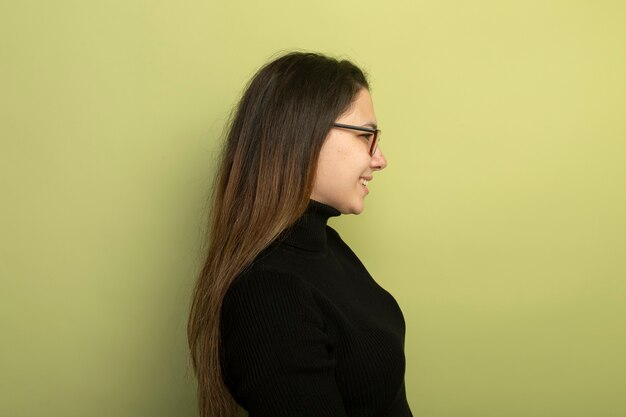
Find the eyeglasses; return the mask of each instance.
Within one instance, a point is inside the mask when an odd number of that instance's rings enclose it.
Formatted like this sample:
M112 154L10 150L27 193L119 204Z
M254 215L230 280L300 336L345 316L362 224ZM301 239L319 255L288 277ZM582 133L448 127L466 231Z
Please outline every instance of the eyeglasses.
M380 136L381 130L379 129L368 128L360 126L349 125L340 123L334 123L333 126L343 128L361 131L371 133L368 135L359 135L368 137L368 143L369 153L372 157L378 148L378 144L380 140Z

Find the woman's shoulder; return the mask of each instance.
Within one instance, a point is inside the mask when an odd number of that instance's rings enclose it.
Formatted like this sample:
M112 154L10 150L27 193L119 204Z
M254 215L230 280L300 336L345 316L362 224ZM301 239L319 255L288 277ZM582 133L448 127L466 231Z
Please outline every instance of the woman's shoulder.
M235 327L239 327L241 323L250 320L257 322L262 321L269 326L282 321L290 322L303 319L309 322L315 322L321 325L322 321L320 313L309 285L298 277L287 272L257 268L254 265L237 276L228 289L224 297L222 307L222 325L230 331Z
M285 270L272 269L261 263L254 263L237 275L230 285L225 296L230 301L240 302L244 299L248 302L267 303L271 303L279 298L300 299L306 298L310 290L305 281L295 274Z
M287 270L283 269L268 267L268 265L260 260L255 260L254 262L236 276L231 285L231 287L236 286L256 286L260 285L269 286L275 286L284 284L295 285L302 281L298 277L298 276Z

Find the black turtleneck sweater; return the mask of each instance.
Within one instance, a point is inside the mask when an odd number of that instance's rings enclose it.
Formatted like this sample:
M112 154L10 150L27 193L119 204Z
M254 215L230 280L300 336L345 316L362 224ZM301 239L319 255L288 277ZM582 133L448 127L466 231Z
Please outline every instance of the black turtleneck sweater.
M377 284L357 257L334 229L327 225L328 218L341 215L338 209L311 199L306 213L258 256L250 268L237 276L225 295L221 318L222 355L221 369L224 382L235 399L253 417L412 417L406 397L404 378L405 370L404 340L405 322L400 308L393 296Z

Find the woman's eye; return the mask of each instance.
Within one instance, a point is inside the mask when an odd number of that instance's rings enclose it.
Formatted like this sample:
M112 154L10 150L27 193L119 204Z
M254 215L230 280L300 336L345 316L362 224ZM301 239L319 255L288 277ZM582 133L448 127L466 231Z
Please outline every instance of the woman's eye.
M369 138L373 135L370 133L366 134L363 134L359 136L364 137L369 140Z

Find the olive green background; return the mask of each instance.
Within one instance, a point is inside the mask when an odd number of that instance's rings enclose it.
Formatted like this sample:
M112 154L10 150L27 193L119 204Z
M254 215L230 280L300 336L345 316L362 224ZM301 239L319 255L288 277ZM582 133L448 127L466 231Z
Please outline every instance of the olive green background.
M622 1L323 1L315 3L274 0L263 2L152 1L19 1L0 4L0 183L1 189L0 220L0 415L8 417L155 417L195 415L194 377L187 367L185 328L190 289L199 266L207 196L226 117L251 76L267 60L291 49L312 50L351 59L370 74L374 105L389 166L374 176L362 215L336 217L329 222L355 250L378 282L396 297L406 317L406 382L409 402L416 417L609 417L626 415L626 142L626 7Z

